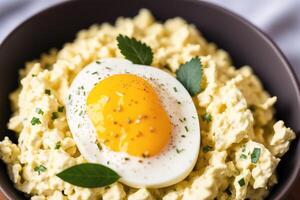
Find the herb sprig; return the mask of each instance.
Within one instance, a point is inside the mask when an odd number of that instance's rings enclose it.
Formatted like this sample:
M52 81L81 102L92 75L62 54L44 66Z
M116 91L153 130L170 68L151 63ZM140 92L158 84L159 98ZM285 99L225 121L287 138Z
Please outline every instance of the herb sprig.
M144 43L133 38L123 35L119 35L117 38L119 48L121 52L125 57L127 59L134 63L134 64L151 65L153 60L153 53L150 47ZM195 96L201 92L202 70L202 64L200 58L194 57L189 61L181 65L176 72L176 76L178 80L187 90L191 96ZM177 88L173 90L177 93Z

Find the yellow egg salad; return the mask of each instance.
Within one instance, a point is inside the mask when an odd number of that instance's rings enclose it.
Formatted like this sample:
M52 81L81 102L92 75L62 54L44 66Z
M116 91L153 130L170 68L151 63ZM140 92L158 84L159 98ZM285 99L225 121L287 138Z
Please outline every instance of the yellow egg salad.
M282 122L274 118L274 108L277 98L269 95L249 66L233 67L229 54L206 40L195 26L178 17L158 23L147 9L143 9L133 18L118 17L114 25L106 23L92 26L88 29L80 31L73 42L65 44L61 50L54 49L42 55L40 59L26 63L25 68L20 70L20 87L10 95L13 113L7 127L18 135L18 143L13 143L7 136L0 144L0 158L6 163L9 176L15 187L33 200L161 200L260 200L266 197L271 187L277 183L276 168L282 156L288 151L290 143L295 137L295 133ZM101 186L95 184L98 173L96 171L94 181L92 175L80 179L81 183L73 184L77 179L63 172L69 169L77 171L71 167L84 166L91 171L99 169L114 177L114 181L100 178ZM143 65L124 60L132 55L123 51L124 46L139 41L144 43L136 49L138 53L152 52ZM184 70L193 66L200 66L192 73ZM193 80L182 80L192 74ZM99 163L92 167L89 163ZM195 87L194 82L201 81Z

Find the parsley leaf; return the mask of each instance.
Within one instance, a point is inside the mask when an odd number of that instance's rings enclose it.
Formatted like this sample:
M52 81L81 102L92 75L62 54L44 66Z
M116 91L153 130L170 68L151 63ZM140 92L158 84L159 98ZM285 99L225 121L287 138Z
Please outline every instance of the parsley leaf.
M207 145L203 147L202 151L205 153L210 152L208 151L213 151L213 147L212 147L208 145Z
M151 65L153 58L153 53L150 47L145 44L145 43L138 41L134 38L129 38L128 36L120 35L117 37L118 45L118 46L121 52L125 57L127 59L133 62L134 64Z
M184 149L180 149L176 148L176 152L179 154L184 151Z
M55 149L59 149L61 147L61 143L62 142L58 141L55 146Z
M42 123L41 122L39 118L35 117L33 117L31 121L32 126L33 125L37 125Z
M42 109L38 108L36 108L36 113L40 114L41 115L45 114L44 113Z
M51 90L47 89L45 89L45 94L50 95L51 95Z
M58 106L58 112L63 112L64 110L64 106L60 106L59 108Z
M210 113L206 113L202 115L202 120L208 123L212 121L212 117Z
M100 143L97 142L96 144L97 144L99 151L102 151L102 147Z
M260 156L261 150L260 148L254 148L253 152L251 154L251 162L253 163L257 163L257 161L258 161Z
M201 92L202 69L202 65L200 60L198 57L194 57L196 58L193 58L189 61L182 65L180 67L176 72L177 79L180 81L190 94L192 96L194 96Z
M245 181L244 178L241 178L238 182L238 183L240 186L241 187L245 185Z
M39 176L41 172L45 172L47 169L45 166L41 165L37 166L34 168L34 171L38 172Z
M53 112L51 118L53 120L57 119L59 116L58 112Z
M101 187L105 186L110 185L118 180L120 177L116 172L109 168L103 165L90 163L85 163L77 165L76 165L67 169L60 173L56 175L63 180L71 184L82 187L89 188Z

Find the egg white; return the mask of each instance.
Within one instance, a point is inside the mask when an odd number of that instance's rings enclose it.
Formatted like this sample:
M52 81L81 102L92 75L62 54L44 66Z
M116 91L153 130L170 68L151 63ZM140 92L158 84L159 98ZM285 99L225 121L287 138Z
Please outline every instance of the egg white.
M108 167L116 171L121 177L121 182L132 187L141 188L141 187L154 188L164 187L172 185L186 178L193 168L196 162L198 156L200 145L200 127L197 112L191 97L187 91L178 80L168 73L154 67L132 64L129 60L111 58L97 61L90 64L81 71L74 80L70 88L66 106L67 118L70 129L80 152L88 162L99 163ZM157 93L168 115L173 126L173 130L170 143L167 146L160 154L147 158L143 158L131 156L123 152L114 152L102 145L102 151L97 145L97 138L96 131L87 113L86 101L89 93L98 82L105 78L115 74L125 74L127 73L137 75L147 80L153 87Z

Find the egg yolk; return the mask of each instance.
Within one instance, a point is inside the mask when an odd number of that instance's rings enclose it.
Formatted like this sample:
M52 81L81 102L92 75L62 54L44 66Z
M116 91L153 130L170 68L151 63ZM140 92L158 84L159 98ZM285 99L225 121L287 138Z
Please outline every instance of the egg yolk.
M172 126L169 117L160 101L160 100L153 87L144 79L138 76L129 74L117 74L104 79L94 86L89 94L87 100L87 106L88 114L96 130L99 141L110 149L117 152L121 151L133 156L149 157L160 153L169 142L172 130Z

